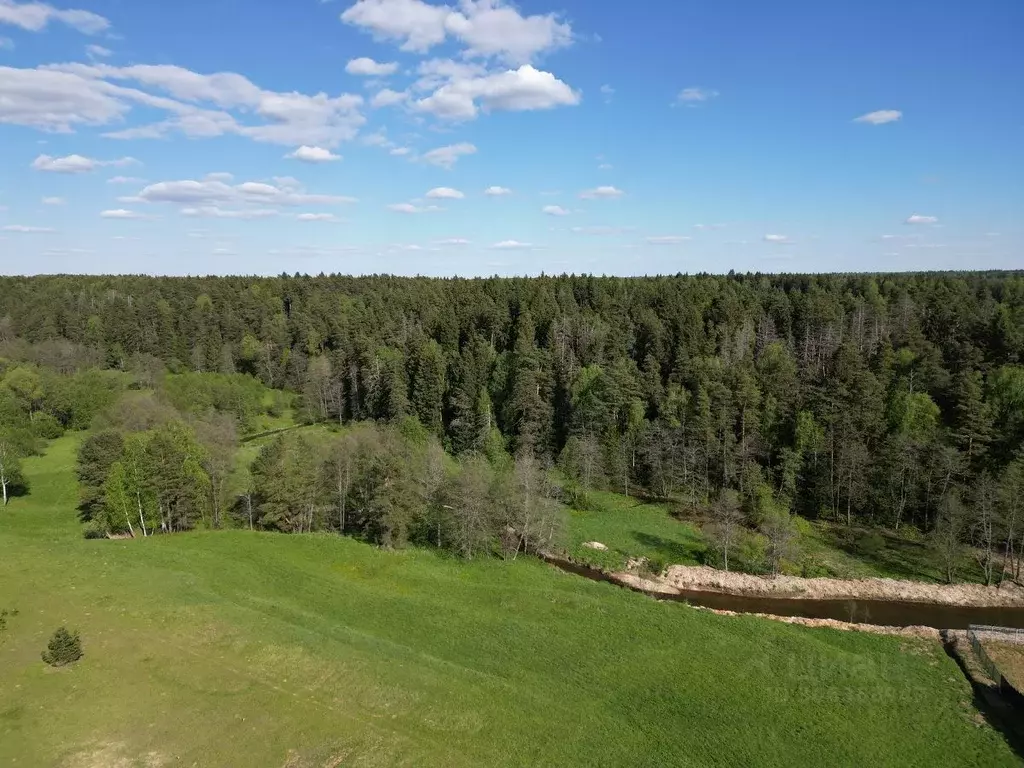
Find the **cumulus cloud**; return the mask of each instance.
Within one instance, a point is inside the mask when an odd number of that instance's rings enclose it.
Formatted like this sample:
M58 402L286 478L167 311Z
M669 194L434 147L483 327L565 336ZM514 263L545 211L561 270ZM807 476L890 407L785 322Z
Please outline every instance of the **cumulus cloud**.
M763 241L778 244L787 244L791 242L790 236L779 234L767 234L763 236Z
M426 193L425 197L429 199L463 199L465 196L463 192L449 187L438 187L430 190Z
M428 151L422 156L422 160L427 163L447 169L451 169L462 156L475 154L477 150L476 146L470 143L463 142L458 144L441 147Z
M404 51L424 52L452 37L463 45L465 57L497 57L513 63L526 63L543 53L571 44L573 37L571 26L553 13L524 16L503 0L460 0L456 9L445 5L435 5L419 0L359 0L341 14L343 22L368 30L376 39L397 41Z
M147 186L136 196L141 202L178 204L200 213L186 213L186 215L207 215L223 218L235 217L230 215L221 216L211 210L215 208L222 213L227 212L220 206L251 206L264 210L274 206L325 205L352 203L357 199L344 196L306 193L289 178L275 180L277 185L264 182L246 182L236 185L230 185L221 180L208 179L202 180L165 181ZM239 214L238 218L252 217Z
M141 219L150 218L149 216L135 211L124 209L115 209L113 210L105 210L100 213L100 218L111 219L120 219L124 220L133 219Z
M396 91L385 88L374 95L370 103L373 108L380 108L397 105L403 103L408 99L409 95L408 91Z
M567 216L572 212L558 205L549 205L542 208L542 213L553 216Z
M284 156L287 159L292 159L299 160L304 162L318 164L342 160L340 155L336 154L325 148L308 146L305 145Z
M91 44L86 47L86 53L91 58L107 58L113 55L113 51L100 45Z
M106 31L111 25L106 18L88 11L72 9L60 10L48 4L40 2L18 3L13 0L0 0L0 24L13 25L32 32L39 32L45 29L51 21L69 26L84 34L91 35Z
M901 120L902 116L902 112L897 110L880 110L868 113L854 119L854 122L865 123L875 125L880 125Z
M435 244L441 246L463 246L471 244L470 240L463 238L447 238L435 241Z
M45 154L37 157L30 166L39 171L71 174L92 172L95 168L106 166L121 167L139 163L134 158L126 157L115 160L103 161L90 158L75 154L64 157L53 157Z
M697 87L689 87L682 90L677 97L677 101L691 106L711 100L717 97L720 94L714 90Z
M338 218L334 214L328 213L301 213L296 216L296 219L301 222L337 222Z
M340 142L353 139L366 119L361 115L362 96L343 93L337 96L263 90L241 75L228 72L205 75L172 65L136 65L122 68L103 64L77 64L71 63L28 69L0 68L0 123L24 125L54 132L71 132L76 125L104 126L120 122L137 106L166 113L167 117L160 121L109 132L104 136L117 139L161 138L176 132L195 138L236 135L262 142L294 146L304 145L334 147Z
M57 206L65 204L65 199L61 197L44 197L41 202L45 205Z
M690 240L690 238L686 236L672 235L667 235L663 236L657 236L647 237L646 240L647 244L652 245L675 245L683 243Z
M528 111L575 105L580 102L580 95L569 86L549 72L539 70L530 65L523 65L517 69L471 77L455 77L439 87L429 96L412 102L411 106L415 111L428 112L441 119L456 121L470 120L476 117L480 109L486 111Z
M932 224L938 223L938 218L934 216L914 214L906 219L905 223L909 225Z
M530 249L534 247L532 244L511 239L498 242L492 245L490 249L501 250L521 250Z
M508 188L500 186L492 186L487 188L484 192L485 195L493 197L505 196L513 194L512 190Z
M31 234L34 233L50 233L56 231L51 228L31 226L21 225L8 225L3 227L3 231L17 233Z
M578 195L583 199L615 199L623 196L624 192L613 186L600 186L596 188L585 190Z
M349 61L346 66L346 72L353 75L383 77L391 75L398 71L398 62L381 63L366 57L360 57Z
M390 150L389 154L393 156L406 156L410 154L411 150L406 147L397 147Z

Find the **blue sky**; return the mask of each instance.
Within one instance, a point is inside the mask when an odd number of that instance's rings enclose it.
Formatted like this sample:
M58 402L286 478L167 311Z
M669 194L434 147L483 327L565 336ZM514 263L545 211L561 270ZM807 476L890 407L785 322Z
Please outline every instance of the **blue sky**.
M170 274L320 272L470 275L582 272L625 275L709 271L817 271L1024 268L1024 4L1020 0L823 2L528 0L513 4L500 0L181 0L177 3L116 0L0 1L0 273L135 272Z

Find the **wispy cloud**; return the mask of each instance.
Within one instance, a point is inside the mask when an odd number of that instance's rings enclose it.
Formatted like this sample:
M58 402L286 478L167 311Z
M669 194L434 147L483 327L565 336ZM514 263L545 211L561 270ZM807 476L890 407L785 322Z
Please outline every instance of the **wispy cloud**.
M938 223L938 217L927 215L914 214L906 219L905 223L909 225L926 225Z
M854 119L854 122L878 125L894 122L901 120L903 113L898 110L880 110L868 113Z
M719 92L715 90L699 87L689 87L682 90L677 96L677 102L690 106L694 106L711 100L719 96Z
M623 196L624 192L613 186L600 186L596 188L585 190L579 194L579 198L592 200L601 199L615 199Z

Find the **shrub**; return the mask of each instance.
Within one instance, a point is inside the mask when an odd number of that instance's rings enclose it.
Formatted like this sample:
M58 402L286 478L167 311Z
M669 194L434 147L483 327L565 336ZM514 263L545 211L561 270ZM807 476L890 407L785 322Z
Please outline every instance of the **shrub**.
M64 430L63 426L58 419L48 412L38 412L31 421L31 428L34 435L39 438L48 440L58 438L63 434Z
M47 650L42 653L42 660L52 666L64 666L75 662L82 658L83 652L80 638L78 632L70 632L64 627L60 627L55 631L48 644Z

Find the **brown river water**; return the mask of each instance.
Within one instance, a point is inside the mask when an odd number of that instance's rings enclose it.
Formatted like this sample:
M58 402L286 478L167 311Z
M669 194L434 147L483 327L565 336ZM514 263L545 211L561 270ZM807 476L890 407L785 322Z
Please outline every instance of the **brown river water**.
M888 600L814 599L736 595L702 590L681 590L677 595L650 592L620 583L610 575L599 570L558 559L548 559L550 563L563 570L592 580L616 584L661 600L681 602L713 609L745 613L759 613L779 616L834 620L895 627L924 626L939 629L965 629L974 624L1024 628L1024 607L977 607Z

